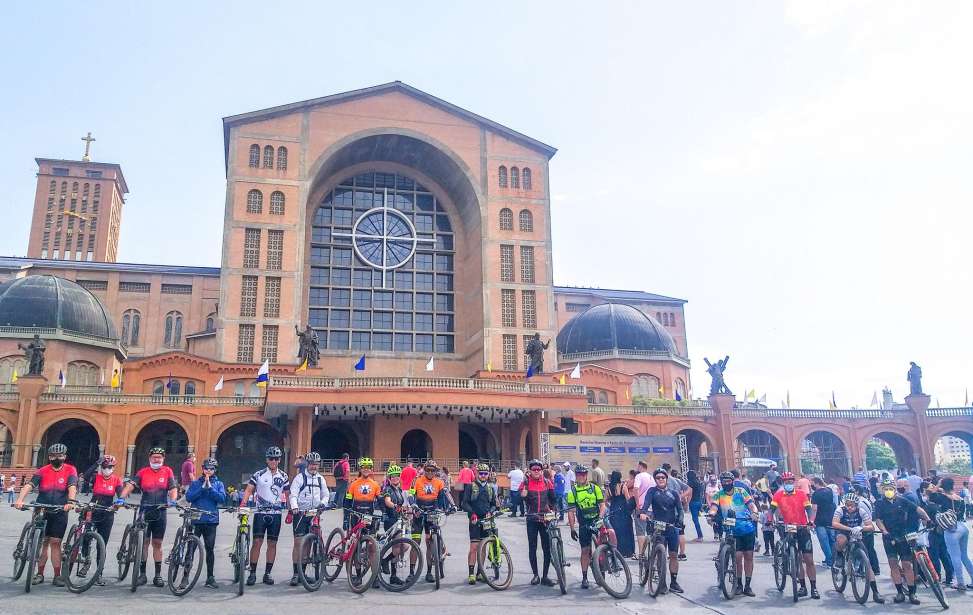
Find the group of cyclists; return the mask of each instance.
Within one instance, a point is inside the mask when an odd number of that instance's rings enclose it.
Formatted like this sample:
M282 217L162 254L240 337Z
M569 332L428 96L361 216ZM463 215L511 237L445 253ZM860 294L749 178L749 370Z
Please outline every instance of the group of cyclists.
M309 452L292 478L281 467L283 452L275 445L266 450L266 466L253 473L241 496L241 504L252 511L252 546L249 553L247 585L256 585L259 558L265 552L262 582L270 586L283 524L293 525L292 586L299 585L304 561L301 544L315 514L332 505L344 508L344 528L348 530L350 514L377 520L370 531L390 530L407 509L411 514L411 539L426 546L426 581L433 582L433 564L441 555L431 553L429 511L456 512L457 507L434 461L427 462L411 485L402 484L402 467L390 465L381 484L373 477L374 462L365 456L357 461L358 475L347 487L341 502L331 502L331 492L321 471L321 455ZM819 599L812 536L815 513L807 492L796 487L796 478L790 471L780 474L780 488L766 498L756 494L732 471L719 475L720 489L712 496L706 515L717 535L731 531L735 548L736 595L755 597L752 582L759 521L763 523L769 553L775 534L767 532L768 523L797 528L799 595ZM873 533L880 533L896 592L893 602L918 604L913 552L905 536L920 530L921 523L947 530L964 521L951 509L931 515L888 482L881 484L880 497L873 503L866 490L854 490L842 496L829 525L836 532L834 566L843 566L843 555L851 541L862 542L869 558L867 577L873 602L885 603L874 580L879 569ZM142 494L139 509L147 525L137 584L147 584L146 564L151 545L154 587L164 587L162 569L167 507L177 506L179 491L175 475L165 463L165 449L151 448L147 465L125 479L114 473L118 461L111 455L102 456L90 487L95 508L91 522L106 544L111 535L115 513L136 490ZM47 518L43 543L32 584L44 583L48 559L53 570L53 585L63 586L61 545L68 523L68 513L77 503L78 471L66 461L67 448L61 443L48 447L48 462L22 488L14 506L23 510L26 496L35 490L37 510ZM562 510L552 480L545 476L545 463L535 459L527 463L529 472L518 491L526 508L526 526L532 585L555 586L550 574L552 546L547 523L556 523ZM662 539L668 553L668 592L683 593L678 581L680 536L685 529L683 506L678 489L671 487L668 469L660 468L651 473L655 484L647 490L634 520L641 537L649 520L666 524ZM575 480L566 494L568 525L572 539L581 544L581 589L589 589L588 575L598 524L606 518L606 498L600 486L589 480L589 468L580 464L574 468ZM202 461L202 474L189 485L183 496L199 513L192 521L193 532L201 539L205 552L207 575L205 586L215 589L214 550L220 511L227 507L227 489L217 476L218 464L214 458ZM465 484L458 508L468 515L468 583L472 586L485 579L477 567L477 550L484 537L481 520L497 513L503 504L487 464L478 464L472 481ZM390 584L403 583L393 566ZM539 542L544 560L539 567L536 553Z

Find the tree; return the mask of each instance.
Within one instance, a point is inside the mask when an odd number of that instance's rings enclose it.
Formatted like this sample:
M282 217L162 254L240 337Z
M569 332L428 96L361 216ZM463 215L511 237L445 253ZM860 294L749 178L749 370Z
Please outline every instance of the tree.
M887 444L875 441L869 441L866 445L866 467L870 469L879 470L888 470L896 468L898 464L893 449Z
M805 475L819 475L823 474L823 465L818 461L808 458L801 458L800 461L801 469L801 473Z
M940 472L963 476L968 476L971 472L971 465L970 461L961 459L954 459L949 462L940 464L937 466Z

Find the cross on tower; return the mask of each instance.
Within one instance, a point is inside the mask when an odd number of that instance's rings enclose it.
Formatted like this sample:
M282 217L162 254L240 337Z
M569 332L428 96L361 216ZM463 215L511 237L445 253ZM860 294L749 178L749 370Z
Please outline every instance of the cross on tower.
M81 140L86 142L84 154L81 161L90 162L90 150L91 142L97 140L92 136L90 130L86 136L81 138Z

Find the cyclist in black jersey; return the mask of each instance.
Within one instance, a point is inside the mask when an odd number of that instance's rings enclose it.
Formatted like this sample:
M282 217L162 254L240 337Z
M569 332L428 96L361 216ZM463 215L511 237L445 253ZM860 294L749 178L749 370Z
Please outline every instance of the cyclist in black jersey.
M677 581L679 566L677 555L679 547L679 528L683 522L683 510L681 502L680 493L668 486L668 474L664 469L660 468L654 471L653 476L656 485L649 488L645 495L640 515L640 520L647 521L650 517L654 520L672 524L666 530L665 534L669 559L670 581L668 585L669 591L682 594L683 590Z
M838 567L843 565L841 561L845 555L844 552L850 537L860 538L864 532L871 532L875 529L869 511L860 507L860 497L854 493L846 493L842 499L842 505L837 508L832 519L832 528L837 532L835 545L837 555L834 559L833 566ZM879 593L873 571L869 565L866 570L866 577L871 586L873 602L884 604L885 600Z

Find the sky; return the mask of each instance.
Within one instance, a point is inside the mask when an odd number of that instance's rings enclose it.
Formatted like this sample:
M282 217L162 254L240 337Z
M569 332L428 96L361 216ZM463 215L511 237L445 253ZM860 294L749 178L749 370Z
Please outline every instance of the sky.
M958 406L973 385L970 234L973 229L971 154L973 141L972 2L844 2L447 2L299 3L215 2L115 3L91 2L4 3L0 11L0 186L4 224L0 225L0 254L25 255L35 183L35 157L80 158L85 132L94 133L93 160L121 163L131 191L124 210L119 261L219 266L225 185L221 117L399 80L559 148L550 166L556 284L644 290L685 299L694 395L705 395L709 382L703 359L731 355L726 381L739 396L753 388L775 407L790 394L792 407L824 407L833 394L840 407L868 407L874 393L889 385L899 401L909 391L905 378L910 360L920 363L933 405Z

